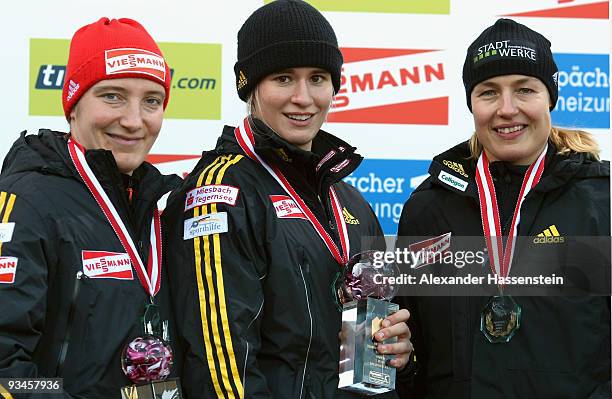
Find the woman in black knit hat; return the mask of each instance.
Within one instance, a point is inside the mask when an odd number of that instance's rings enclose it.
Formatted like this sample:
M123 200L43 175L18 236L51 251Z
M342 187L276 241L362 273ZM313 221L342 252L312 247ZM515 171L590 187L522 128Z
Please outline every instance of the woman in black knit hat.
M592 136L585 132L552 127L550 112L558 101L557 71L548 40L539 33L509 19L500 19L480 35L468 48L463 73L468 107L473 114L475 131L471 138L433 158L427 180L414 191L404 207L399 224L398 247L414 248L418 237L435 237L452 234L451 250L459 248L462 237L472 237L469 245L483 253L481 262L456 268L449 264L428 265L426 269L453 276L482 276L482 282L472 287L455 287L473 296L422 296L398 298L411 312L410 326L420 367L415 386L408 389L416 398L610 398L610 194L609 161L599 161L599 150ZM563 277L542 286L538 277Z
M338 389L340 313L332 293L335 277L351 256L382 244L382 232L372 209L357 191L342 180L358 166L362 159L349 144L320 129L330 108L333 96L339 89L342 58L333 29L316 9L302 1L279 0L257 9L247 20L238 33L238 60L234 66L239 97L248 104L248 115L234 127L226 126L214 150L206 153L180 189L171 196L164 214L168 248L169 265L181 338L188 351L182 381L188 398L337 398L354 396ZM409 313L404 309L386 318L374 339L380 353L391 355L388 365L404 370L412 347L407 323ZM397 343L388 343L389 338L397 338Z

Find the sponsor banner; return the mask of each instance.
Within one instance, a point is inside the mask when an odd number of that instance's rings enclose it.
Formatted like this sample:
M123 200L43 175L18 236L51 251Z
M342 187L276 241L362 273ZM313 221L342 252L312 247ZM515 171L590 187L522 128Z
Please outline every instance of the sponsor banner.
M420 49L342 48L345 61L341 77L341 88L336 96L328 118L328 122L359 123L422 124L441 125L448 125L448 95L449 89L446 79L446 58L445 51Z
M219 120L221 116L221 88L222 48L221 44L186 43L158 43L171 69L172 78L170 100L164 116L170 119L190 119ZM29 114L37 116L63 116L61 94L65 76L70 41L65 39L53 39L31 38L30 46ZM107 65L108 73L120 73L126 67L132 68L129 54L111 53ZM162 68L158 64L160 60L149 57L136 66L139 71L148 73L163 79Z
M9 284L14 282L15 278L16 270L18 262L18 258L12 257L0 256L0 283L5 283Z
M276 214L278 218L292 218L307 219L293 199L289 196L285 195L270 195L270 198L273 204Z
M130 258L127 253L123 253L103 251L97 251L83 250L82 255L83 271L85 275L91 278L106 278L124 280L133 280L132 266Z
M217 184L215 185L207 185L190 190L186 196L185 207L185 211L192 209L195 207L215 203L223 203L234 206L238 197L239 192L239 188L227 185Z
M29 115L46 116L64 116L61 98L66 69L66 65L68 54L69 40L59 39L30 39L30 61L29 72L30 76L29 87Z
M558 77L559 91L559 98L555 109L551 114L553 124L558 126L582 128L599 128L606 129L610 128L610 87L609 54L581 54L555 53L554 57L559 69Z
M516 0L509 2L501 0L490 2L486 2L485 7L493 7L489 12L493 15L498 15L514 17L562 18L609 19L609 1L593 0L543 0L535 2L531 0Z
M397 235L397 227L403 206L413 190L428 177L427 173L431 160L399 160L365 159L358 169L345 178L344 181L354 186L371 205L379 220L385 235Z
M450 0L407 1L387 0L353 0L349 1L327 0L308 0L308 3L323 11L360 12L391 13L426 14L450 14ZM263 3L270 3L272 0L267 0Z
M10 242L12 240L15 224L14 222L8 222L4 223L0 223L0 243L6 242Z
M184 240L188 240L196 237L214 234L224 233L228 231L227 212L219 212L217 213L212 213L188 219L184 221Z

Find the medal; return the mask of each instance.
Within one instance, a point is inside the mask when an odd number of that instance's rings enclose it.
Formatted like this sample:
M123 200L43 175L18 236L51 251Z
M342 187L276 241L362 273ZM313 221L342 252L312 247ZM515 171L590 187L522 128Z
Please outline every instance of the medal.
M481 316L481 322L480 329L489 342L494 343L504 343L509 341L520 327L521 313L521 309L511 296L492 296L483 309Z
M536 186L540 179L544 170L545 156L548 146L547 144L537 159L528 169L523 180L513 215L507 239L504 246L498 205L493 180L489 168L489 161L484 149L478 159L475 179L477 184L483 230L487 246L490 268L492 273L504 278L509 275L513 258L521 207L525 198L532 188ZM501 343L508 342L514 335L520 326L521 316L521 308L511 296L503 296L503 284L499 288L501 295L491 297L481 313L480 330L490 343Z
M121 362L123 372L133 383L142 383L165 380L170 374L173 363L173 352L168 342L168 325L167 320L162 322L157 305L151 303L146 305L141 319L143 330L143 335L136 338L126 345L122 353Z

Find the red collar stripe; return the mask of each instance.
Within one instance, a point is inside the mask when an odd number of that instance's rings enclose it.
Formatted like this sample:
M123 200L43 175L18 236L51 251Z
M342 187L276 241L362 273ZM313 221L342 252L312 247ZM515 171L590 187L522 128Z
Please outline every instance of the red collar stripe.
M544 170L545 156L548 146L546 146L536 161L528 169L522 183L517 203L515 207L505 247L503 243L502 230L494 183L489 169L489 161L484 150L478 160L475 179L477 183L483 229L486 240L492 272L506 278L510 273L518 228L520 221L520 213L523 202L530 190L538 184Z
M341 207L333 187L330 187L330 197L334 214L335 220L340 232L341 252L331 237L318 220L303 200L278 168L273 165L268 164L254 151L254 137L247 117L234 131L237 140L240 146L251 159L261 164L268 172L294 201L310 222L335 259L340 265L344 265L348 262L348 258L350 249L348 235L346 225L344 219L341 214Z
M156 210L151 222L151 242L149 255L149 261L146 270L132 239L127 229L109 198L86 161L83 147L71 138L68 142L69 154L79 174L103 212L128 255L142 285L150 296L154 297L159 290L160 286L161 262L161 233L159 212Z

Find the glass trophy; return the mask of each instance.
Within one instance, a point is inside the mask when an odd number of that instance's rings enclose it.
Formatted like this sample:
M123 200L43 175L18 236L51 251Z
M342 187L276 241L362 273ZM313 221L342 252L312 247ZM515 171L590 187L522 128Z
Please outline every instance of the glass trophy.
M365 395L372 395L395 390L396 369L386 364L394 356L379 354L375 348L374 334L382 328L382 321L389 315L399 310L399 305L389 302L397 291L397 286L385 284L383 277L398 276L397 265L376 261L376 251L367 251L356 255L350 260L336 280L334 286L337 301L342 307L342 324L339 369L339 388ZM384 341L385 344L397 342L397 337Z
M160 323L159 313L156 304L147 304L142 319L144 327L144 335L136 338L125 346L121 359L121 366L124 373L134 384L121 388L121 399L182 399L179 378L167 379L170 374L173 363L173 355L171 347L168 343L167 322Z

